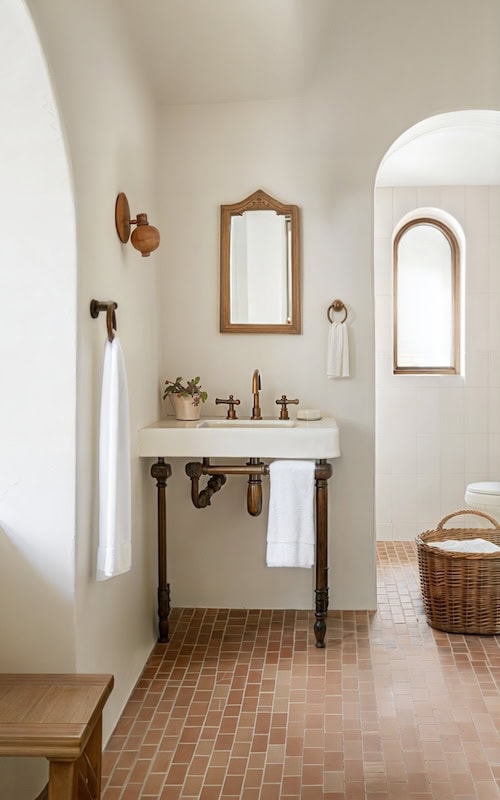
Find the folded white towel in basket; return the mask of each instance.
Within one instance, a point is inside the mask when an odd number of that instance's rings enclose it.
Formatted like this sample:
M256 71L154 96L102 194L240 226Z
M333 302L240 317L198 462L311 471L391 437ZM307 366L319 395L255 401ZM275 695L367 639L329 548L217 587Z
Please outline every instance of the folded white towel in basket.
M270 494L268 520L266 562L268 567L300 567L309 568L314 565L315 555L314 506L314 477L315 465L313 461L285 460L272 462L270 466Z
M432 542L427 542L428 545L448 551L462 552L467 553L487 553L500 552L500 547L495 544L494 543L481 538L474 538L476 539L464 540L448 540Z

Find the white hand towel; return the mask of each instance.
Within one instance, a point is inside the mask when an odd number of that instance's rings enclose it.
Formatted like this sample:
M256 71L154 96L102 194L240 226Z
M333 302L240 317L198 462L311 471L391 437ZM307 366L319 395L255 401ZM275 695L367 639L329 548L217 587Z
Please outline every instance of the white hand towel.
M273 461L270 466L270 494L268 520L266 562L268 567L300 567L309 568L314 565L315 549L314 510L314 478L315 464L311 461Z
M131 489L130 444L128 392L125 364L122 349L118 338L115 333L113 341L106 340L103 367L100 424L99 459L99 543L97 559L97 580L105 580L131 569Z
M347 325L343 322L332 322L329 329L327 353L327 375L328 379L349 377L349 355L348 332Z
M481 538L474 538L476 539L464 540L448 540L433 542L428 542L429 546L436 547L447 551L451 551L469 553L487 553L500 552L500 548L492 542Z

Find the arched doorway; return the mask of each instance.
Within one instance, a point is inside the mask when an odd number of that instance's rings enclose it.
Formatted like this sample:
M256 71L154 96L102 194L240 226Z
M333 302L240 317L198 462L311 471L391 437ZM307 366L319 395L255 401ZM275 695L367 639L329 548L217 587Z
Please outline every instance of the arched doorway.
M500 111L461 111L429 118L407 130L389 149L378 171L375 192L375 247L376 391L376 507L377 539L411 541L418 532L434 527L445 514L463 508L465 484L473 480L485 480L500 473L500 450L498 445L496 399L500 409L500 375L495 356L500 348L500 327L495 323L500 300ZM467 257L462 289L463 359L460 375L394 375L392 359L392 235L400 222L422 208L444 216L454 224ZM422 308L422 325L426 310Z

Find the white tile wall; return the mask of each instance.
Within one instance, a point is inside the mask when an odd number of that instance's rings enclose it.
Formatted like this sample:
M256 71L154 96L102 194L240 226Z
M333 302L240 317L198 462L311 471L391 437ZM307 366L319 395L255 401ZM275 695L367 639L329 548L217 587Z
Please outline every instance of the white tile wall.
M489 429L488 419L489 399L489 391L487 387L479 385L475 386L466 385L463 391L465 402L465 433L474 434L487 434ZM484 355L481 351L478 351L477 357L482 361Z
M488 293L489 289L489 239L487 235L475 235L467 237L467 291Z
M489 472L488 466L489 438L489 433L472 433L465 435L465 468L466 482L468 483L487 479Z
M490 351L486 350L468 350L465 355L465 384L468 389L472 389L475 387L482 387L486 389L491 384L490 373ZM466 416L468 414L466 405Z
M473 351L489 349L489 293L474 293L467 291L466 298L466 347L468 351Z
M440 431L448 433L461 433L465 432L465 396L462 388L443 388L440 392Z
M441 473L446 474L464 475L465 471L465 434L447 433L442 432L441 435Z
M500 186L444 187L377 188L375 207L374 279L376 319L376 529L378 539L398 540L411 539L420 531L432 528L446 515L464 507L464 489L469 482L500 479ZM466 240L465 320L465 376L393 376L392 368L392 231L402 217L417 207L438 207L454 216L464 229Z
M451 186L449 187L442 187L441 200L442 203L441 208L445 210L455 218L464 229L466 223L465 204L465 187L459 186Z
M419 204L417 201L417 189L414 187L402 187L397 189L393 190L393 203L392 201L393 214L392 223L394 228L404 215L415 209Z
M498 222L500 218L500 186L489 186L489 229L491 235L498 233Z
M500 434L500 387L489 388L489 402L488 427L490 433Z
M408 475L396 473L393 477L394 492L393 495L393 508L392 513L394 526L403 525L415 525L417 518L417 486L416 475Z
M500 479L498 476L500 476L500 434L490 433L488 435L488 474L492 476L492 480Z
M465 189L465 202L467 237L478 235L488 235L489 229L489 208L490 194L488 186L467 186Z
M489 288L491 292L500 292L500 235L489 235L488 242L489 277ZM497 220L497 227L492 230L497 230L500 218L500 217Z
M418 532L434 528L441 517L441 477L439 473L432 473L425 470L417 474L417 526Z
M417 207L433 207L442 208L442 187L436 186L431 186L429 187L417 187Z
M500 349L497 349L489 351L488 356L488 365L489 385L492 387L500 387Z
M428 433L417 433L416 438L416 450L417 454L416 467L417 478L420 476L435 475L439 476L441 469L441 440L439 435Z
M440 389L431 387L422 387L416 389L417 416L416 425L416 433L438 434L440 430Z

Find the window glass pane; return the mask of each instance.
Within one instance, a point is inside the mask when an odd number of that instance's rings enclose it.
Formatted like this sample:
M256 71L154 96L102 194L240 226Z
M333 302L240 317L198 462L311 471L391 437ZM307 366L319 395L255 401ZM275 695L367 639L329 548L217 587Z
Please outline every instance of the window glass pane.
M449 368L455 366L454 317L454 254L449 240L440 228L431 224L419 223L411 226L401 236L397 244L397 317L396 368Z

